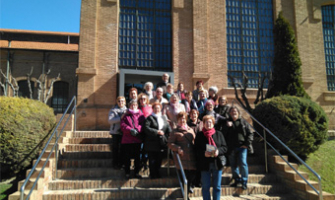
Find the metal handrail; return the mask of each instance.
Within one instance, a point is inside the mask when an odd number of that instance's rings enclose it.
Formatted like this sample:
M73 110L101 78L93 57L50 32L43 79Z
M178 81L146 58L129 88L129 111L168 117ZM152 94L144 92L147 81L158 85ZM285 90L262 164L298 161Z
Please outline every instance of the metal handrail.
M181 161L178 153L173 153L175 152L171 151L173 156L175 154L176 157L178 162L184 183L184 185L182 184L180 176L178 172L178 169L176 168L178 180L180 185L184 200L187 200L188 195L187 186L188 182L186 178L186 177Z
M268 164L267 157L267 151L266 144L270 146L289 166L309 185L318 195L320 200L323 200L322 189L321 178L322 177L318 174L309 166L297 155L286 145L268 129L262 124L242 106L241 106L240 102L239 102L234 99L233 102L237 102L244 111L249 114L249 115L253 120L255 122L260 125L263 129L263 136L259 133L257 131L251 124L247 122L264 141L265 149L265 157L266 171L267 169L267 162ZM319 191L312 185L310 183L306 178L302 176L300 172L293 167L273 146L266 140L266 132L268 133L274 138L292 155L303 165L311 172L317 177L319 184Z
M40 161L48 146L54 135L56 137L55 142L50 152L47 157L47 158L36 179L33 185L28 194L26 199L30 199L29 198L32 192L36 186L39 179L54 149L55 149L55 169L56 173L54 177L52 179L57 178L57 168L58 154L57 156L58 150L58 140L63 132L63 131L67 124L72 114L74 113L74 123L73 130L75 133L76 129L76 106L77 102L76 100L76 96L74 96L68 105L62 116L51 135L48 140L40 155L34 165L20 189L20 200L24 200L24 191L27 184L32 175ZM57 131L66 114L72 105L74 105L62 128L59 134L57 135L58 131Z

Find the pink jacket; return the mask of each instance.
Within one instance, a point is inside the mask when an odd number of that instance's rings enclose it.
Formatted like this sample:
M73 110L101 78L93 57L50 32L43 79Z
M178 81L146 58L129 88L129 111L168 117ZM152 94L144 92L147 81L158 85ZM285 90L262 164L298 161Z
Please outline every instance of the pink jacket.
M147 106L140 108L140 109L143 113L145 117L146 118L151 115L153 111L151 105L147 105Z
M130 130L136 128L139 133L141 133L142 129L142 127L144 124L145 118L142 112L140 111L137 113L133 113L128 110L124 117L122 118L121 123L121 129L123 133L121 144L141 143L142 143L142 140L139 138L130 134ZM133 126L133 122L134 120L134 124ZM133 121L131 120L132 118L133 120ZM135 124L135 128L134 126Z

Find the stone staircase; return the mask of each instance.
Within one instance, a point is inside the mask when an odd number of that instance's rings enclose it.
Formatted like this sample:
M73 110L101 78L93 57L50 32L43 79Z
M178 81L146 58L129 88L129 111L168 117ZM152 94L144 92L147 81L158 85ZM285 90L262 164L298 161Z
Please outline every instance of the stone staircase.
M161 171L162 179L149 179L149 170L141 170L142 179L125 179L125 174L123 170L116 170L112 168L111 141L111 137L107 131L80 131L74 132L66 131L61 139L58 167L57 172L53 166L54 159L50 160L37 186L36 191L30 199L57 200L98 200L121 199L182 199L182 195L180 189L172 159L164 159ZM273 157L271 167L273 173L265 173L264 159L261 153L248 158L249 168L249 181L247 191L240 188L229 187L229 182L231 178L231 169L228 167L224 168L222 179L221 199L228 200L256 200L286 200L299 199L299 195L293 196L290 189L287 186L288 182L282 179L281 176L289 176L276 173L275 169L281 173L286 170L286 166L282 167L280 159ZM201 194L201 188L195 188L194 193L190 195L190 200L202 199ZM27 186L27 189L31 188L32 183L36 177L40 169L39 167L34 173ZM17 200L19 193L17 192L9 196L9 200ZM168 176L168 164L170 164L170 176ZM325 200L335 199L326 197ZM58 177L52 181L51 177ZM314 196L307 199L316 199ZM262 150L255 148L257 152ZM23 184L23 180L19 185L19 187Z

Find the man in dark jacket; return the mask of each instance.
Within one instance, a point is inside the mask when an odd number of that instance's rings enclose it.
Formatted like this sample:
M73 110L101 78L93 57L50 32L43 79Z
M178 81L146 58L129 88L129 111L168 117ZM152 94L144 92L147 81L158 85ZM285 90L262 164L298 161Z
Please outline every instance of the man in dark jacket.
M236 181L230 186L237 187L242 187L244 190L247 189L248 173L248 168L247 159L248 149L252 150L253 133L250 127L245 120L241 118L239 109L235 106L232 106L229 110L230 119L233 121L228 125L226 138L228 146L228 154L230 165L232 170L233 178ZM241 178L240 176L241 173Z

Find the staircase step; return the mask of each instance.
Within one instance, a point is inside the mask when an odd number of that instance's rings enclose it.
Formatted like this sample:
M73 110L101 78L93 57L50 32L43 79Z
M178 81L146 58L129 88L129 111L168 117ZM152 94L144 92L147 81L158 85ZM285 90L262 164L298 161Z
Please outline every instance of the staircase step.
M66 137L71 137L76 138L74 137L85 138L105 138L112 137L109 132L110 131L77 131L74 133L70 131L67 131L66 133Z
M220 200L290 200L295 199L295 197L291 195L283 194L250 194L252 195L248 195L230 196L222 196L221 195ZM190 200L202 200L202 197L191 197Z
M153 187L157 188L168 187L178 187L179 183L177 178L168 178L168 177L160 179L150 179L147 177L143 177L143 179L131 179L127 180L123 179L119 179L105 178L101 179L83 180L62 180L52 181L49 185L49 190L71 190L86 189L103 188L108 189L115 188L119 188L120 186L125 187L138 187L149 188Z
M66 148L66 152L98 152L102 152L111 151L112 150L111 145L112 144L70 144L65 146Z
M112 143L112 139L111 137L103 138L84 138L77 137L73 138L66 138L66 142L70 144L110 144Z
M86 168L79 168L73 167L75 168L67 168L59 169L57 172L57 178L68 179L76 179L81 178L79 179L88 178L103 178L107 176L112 176L116 178L124 177L124 171L122 170L115 170L111 168L113 167L108 167ZM253 166L249 166L249 173L252 174L259 174L264 172L264 166L263 166L251 165ZM161 171L162 176L167 176L168 167L162 167L160 171ZM175 176L176 172L175 166L170 166L170 174ZM231 174L231 167L227 167L223 170L223 174ZM149 175L148 170L145 172L141 174L143 175Z
M60 168L90 168L107 167L112 168L112 159L63 159L58 162L59 169Z
M43 196L43 200L47 200L70 199L93 199L98 200L102 199L106 200L111 199L154 199L177 198L181 198L182 196L180 190L181 189L177 187L167 188L153 188L131 187L124 187L120 188L112 188L108 189L98 188L93 189L73 190L59 190L49 191L45 192ZM265 194L277 194L281 192L286 192L285 187L281 185L269 185L249 184L247 190L243 190L240 188L234 188L226 186L221 187L221 196L230 195L247 195L258 194L256 195ZM195 188L193 194L190 194L190 197L201 197L201 188Z
M110 151L100 151L96 152L63 152L61 156L62 159L111 159L112 157L112 152Z
M277 176L274 174L249 174L248 179L248 183L252 183L267 184L277 182L279 180ZM222 179L221 184L224 185L229 185L232 178L232 174L222 174Z

